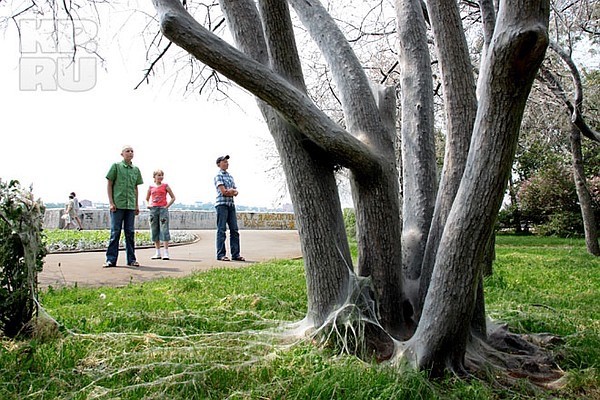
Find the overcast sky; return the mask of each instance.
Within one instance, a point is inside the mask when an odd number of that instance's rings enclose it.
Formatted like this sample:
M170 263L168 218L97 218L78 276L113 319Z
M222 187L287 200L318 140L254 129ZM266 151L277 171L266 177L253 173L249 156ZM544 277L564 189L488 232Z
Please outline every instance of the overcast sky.
M96 64L95 85L81 77L77 91L64 90L58 82L56 89L49 88L43 74L34 74L35 64L46 67L48 62L58 64L62 55L43 51L46 44L38 37L34 38L25 31L23 35L25 44L39 40L38 48L30 46L29 53L20 55L14 27L9 24L0 40L0 106L2 114L2 151L0 159L0 176L3 180L17 179L25 186L33 185L34 195L47 203L67 201L69 192L75 191L79 198L99 202L107 202L105 175L111 163L121 160L120 149L125 144L131 144L135 150L134 163L140 167L145 182L140 191L144 197L154 169L159 168L165 171L165 182L170 184L179 202L190 204L197 201L210 202L216 197L212 179L217 171L215 160L219 155L230 154L230 173L234 176L240 193L236 203L251 206L273 206L280 197L279 186L266 173L272 166L265 156L265 147L270 147L270 136L252 98L246 94L241 99L242 109L234 104L212 103L197 96L184 97L182 88L165 88L164 79L156 76L150 85L143 85L137 90L133 89L142 78L143 69L147 67L142 44L124 46L122 42L126 34L119 35L119 41L109 34L98 35L107 63L103 66ZM84 69L91 70L88 64L77 64ZM28 90L35 83L38 90ZM111 23L102 28L110 30Z

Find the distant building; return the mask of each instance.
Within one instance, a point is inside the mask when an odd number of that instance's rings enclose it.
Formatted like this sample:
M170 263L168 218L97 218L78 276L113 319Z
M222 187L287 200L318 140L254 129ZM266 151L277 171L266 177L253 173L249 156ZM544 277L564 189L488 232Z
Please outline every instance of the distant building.
M294 209L292 204L288 203L281 205L280 210L284 212L294 212Z
M92 208L93 206L93 205L92 201L86 199L78 201L81 203L81 207L86 208Z

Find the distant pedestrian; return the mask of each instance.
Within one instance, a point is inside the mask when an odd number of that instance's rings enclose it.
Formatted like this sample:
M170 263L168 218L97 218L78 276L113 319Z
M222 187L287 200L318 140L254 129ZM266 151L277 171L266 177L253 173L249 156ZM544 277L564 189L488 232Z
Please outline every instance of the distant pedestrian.
M230 249L233 261L246 261L240 254L240 245L239 234L236 211L234 201L234 197L238 195L238 191L233 178L227 171L229 167L229 155L217 157L216 163L219 168L219 172L214 179L217 195L215 204L217 219L216 252L217 260L224 261L231 261L226 255L226 248L225 244L226 238L226 228L229 227L230 235Z
M135 254L135 216L139 214L138 195L138 185L144 184L139 168L132 164L132 160L135 152L131 146L127 145L122 148L121 155L124 160L112 164L106 176L107 182L107 191L110 207L111 231L109 244L106 253L106 261L102 267L115 267L117 263L121 230L124 230L127 262L128 266L139 266Z
M69 229L73 226L74 228L76 218L74 200L74 195L69 195L67 203L65 205L65 210L62 216L64 223L63 229Z
M159 169L154 171L153 175L154 181L154 185L150 185L147 192L146 199L149 210L149 221L151 232L151 238L155 245L156 252L152 259L158 259L169 260L169 250L168 250L170 238L169 223L169 214L168 209L174 202L176 198L172 191L171 187L167 184L163 182L164 176L164 172ZM163 244L164 251L161 256L161 240ZM171 198L167 202L167 195Z
M80 217L80 210L81 204L78 199L75 192L71 192L70 194L73 198L73 205L75 213L75 222L76 220L78 226L78 230L82 230L83 226L82 221Z

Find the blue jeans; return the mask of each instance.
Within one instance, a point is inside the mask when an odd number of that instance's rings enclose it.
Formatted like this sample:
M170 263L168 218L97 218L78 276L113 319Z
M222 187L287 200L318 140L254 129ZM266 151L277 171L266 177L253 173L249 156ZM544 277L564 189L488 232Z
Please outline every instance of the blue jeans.
M106 261L112 262L115 265L117 265L118 254L119 250L119 243L122 229L124 229L127 261L127 265L136 261L135 250L135 240L134 236L135 232L134 228L135 214L135 210L121 209L117 209L116 211L110 213L111 225L111 231L109 244L106 253Z
M150 207L149 210L149 221L151 233L151 240L154 242L160 241L164 242L168 242L172 239L170 238L169 221L169 213L168 208L164 207Z
M217 224L216 245L217 259L220 259L226 256L225 239L226 241L226 224L229 228L230 234L230 246L231 254L233 259L240 257L240 246L237 219L235 205L227 206L229 205L216 205Z

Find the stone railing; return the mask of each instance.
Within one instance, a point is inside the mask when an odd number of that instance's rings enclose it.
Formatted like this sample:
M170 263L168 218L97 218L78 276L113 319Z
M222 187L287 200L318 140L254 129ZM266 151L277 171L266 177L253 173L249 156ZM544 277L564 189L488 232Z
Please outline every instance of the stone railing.
M237 212L239 229L270 230L296 230L295 218L293 213L275 212L262 213L258 212ZM216 229L216 213L212 211L182 210L170 210L170 229L177 230L193 230ZM109 209L92 209L82 208L80 214L84 228L91 230L110 228L110 222ZM47 209L44 216L44 229L51 229L63 228L64 220L60 219L65 209ZM139 215L136 219L135 226L137 230L149 229L148 210L141 210Z

